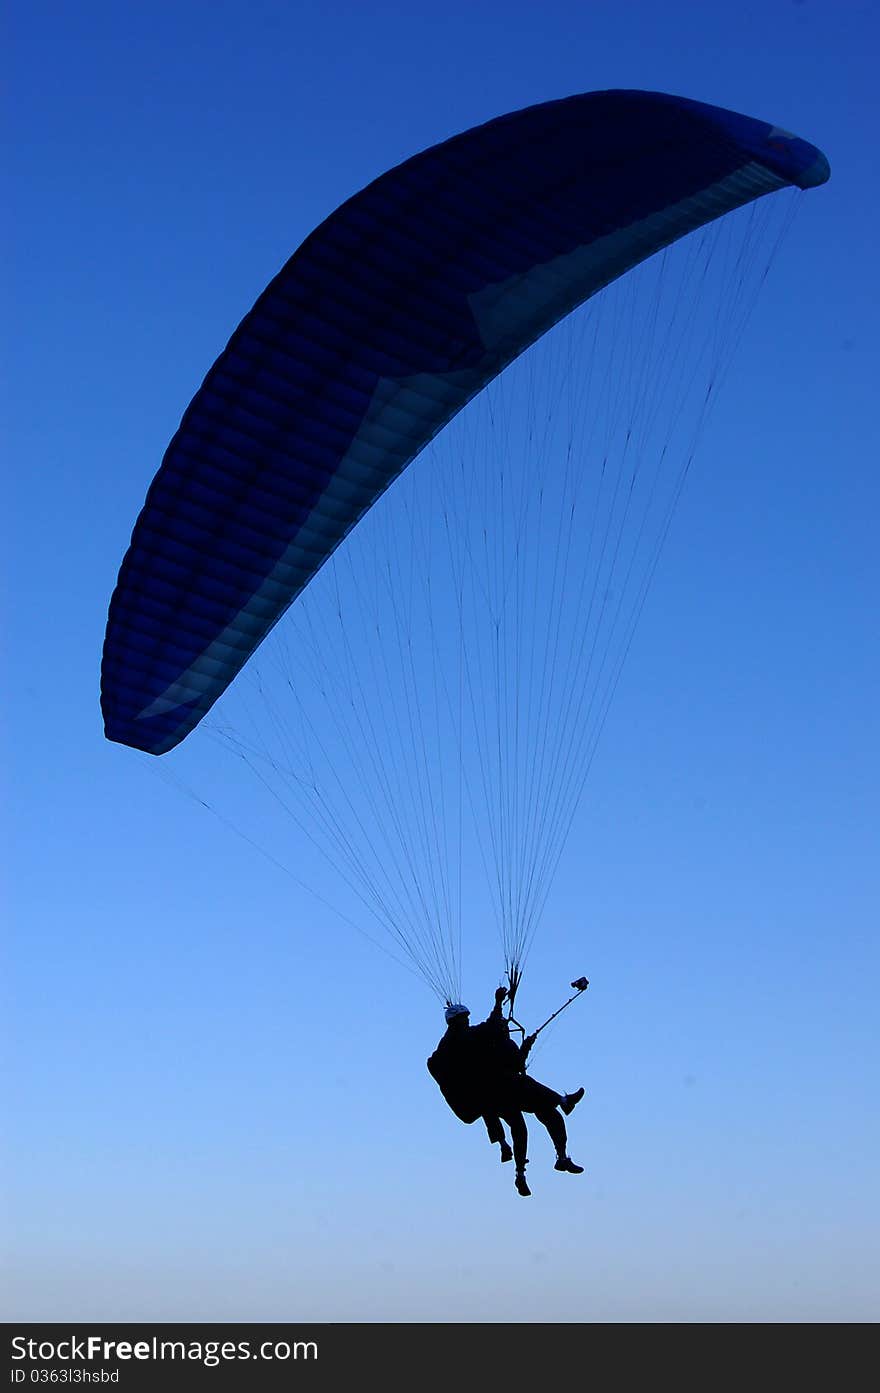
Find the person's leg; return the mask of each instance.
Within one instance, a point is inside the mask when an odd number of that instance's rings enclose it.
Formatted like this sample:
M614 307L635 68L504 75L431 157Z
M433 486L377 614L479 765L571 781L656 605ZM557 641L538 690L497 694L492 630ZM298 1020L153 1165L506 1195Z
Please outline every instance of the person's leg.
M558 1108L563 1101L563 1096L525 1075L520 1090L520 1105L526 1111L532 1112L547 1131L556 1149L557 1156L555 1169L572 1173L582 1173L583 1168L578 1166L567 1156L567 1134L564 1119Z
M515 1166L515 1185L519 1194L528 1196L530 1192L525 1177L525 1167L527 1163L527 1155L528 1135L526 1123L521 1111L512 1110L502 1115L509 1126L512 1141Z
M491 1114L483 1114L483 1121L485 1125L488 1137L491 1144L502 1144L505 1140L504 1130L500 1119L497 1115Z
M483 1114L483 1119L490 1143L500 1145L500 1158L503 1163L510 1161L513 1157L513 1153L505 1135L500 1117L495 1114Z
M583 1097L585 1091L583 1087L570 1094L560 1094L527 1075L521 1075L519 1081L519 1092L517 1096L527 1097L531 1100L528 1104L522 1103L524 1110L537 1113L539 1107L544 1108L558 1107L566 1115L570 1114Z
M564 1120L560 1112L554 1107L541 1106L540 1110L536 1108L534 1114L538 1120L546 1129L553 1143L557 1153L557 1157L565 1157L567 1149L567 1135Z
M550 1112L559 1107L563 1100L563 1096L528 1075L521 1075L518 1081L518 1087L515 1095L517 1104L522 1111L533 1112L537 1117L542 1113Z
M521 1111L515 1111L504 1117L510 1129L515 1164L517 1170L523 1169L527 1163L527 1155L528 1135L526 1123Z

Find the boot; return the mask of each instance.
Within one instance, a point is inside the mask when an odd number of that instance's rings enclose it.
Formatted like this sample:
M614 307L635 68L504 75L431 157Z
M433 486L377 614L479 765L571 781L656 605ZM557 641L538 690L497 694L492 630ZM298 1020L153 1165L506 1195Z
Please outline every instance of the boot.
M574 1174L583 1174L584 1168L573 1162L569 1156L562 1154L557 1157L554 1169L558 1171Z
M522 1196L530 1196L531 1192L526 1181L525 1173L522 1169L516 1172L515 1181L515 1186L518 1192Z
M513 1158L513 1152L511 1146L505 1141L500 1142L500 1157L501 1163L505 1163L510 1162Z
M574 1108L583 1097L586 1090L582 1087L575 1092L563 1096L559 1105L562 1112L566 1115L570 1115Z

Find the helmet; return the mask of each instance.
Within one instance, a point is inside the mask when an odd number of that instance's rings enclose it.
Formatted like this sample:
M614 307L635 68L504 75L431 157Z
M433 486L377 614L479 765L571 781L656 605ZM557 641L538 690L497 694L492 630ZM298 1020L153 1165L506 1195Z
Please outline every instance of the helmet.
M451 1022L455 1017L462 1015L469 1015L469 1008L461 1003L451 1003L447 1005L445 1012L445 1019L447 1023Z

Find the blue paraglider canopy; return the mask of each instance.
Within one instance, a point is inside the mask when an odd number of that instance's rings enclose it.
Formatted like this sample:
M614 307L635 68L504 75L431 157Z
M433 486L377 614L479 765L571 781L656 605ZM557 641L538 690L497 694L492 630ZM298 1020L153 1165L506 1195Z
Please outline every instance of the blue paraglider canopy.
M102 667L102 702L107 738L159 755L178 745L208 711L265 636L368 508L442 427L505 366L563 316L633 266L697 227L786 184L804 188L827 180L828 164L816 148L770 125L699 103L660 94L614 91L571 97L507 115L435 146L387 173L339 208L299 248L246 315L186 412L147 495L111 603Z

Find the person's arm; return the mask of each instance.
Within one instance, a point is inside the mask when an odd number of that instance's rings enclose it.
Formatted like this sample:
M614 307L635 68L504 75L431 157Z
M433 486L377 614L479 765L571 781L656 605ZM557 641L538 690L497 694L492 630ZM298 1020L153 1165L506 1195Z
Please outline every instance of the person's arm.
M524 1038L523 1043L519 1046L520 1066L524 1070L530 1052L532 1047L535 1042L537 1032Z
M485 1023L496 1028L503 1023L503 1017L502 1006L507 997L507 989L503 987L499 987L495 993L495 1004L490 1014Z

